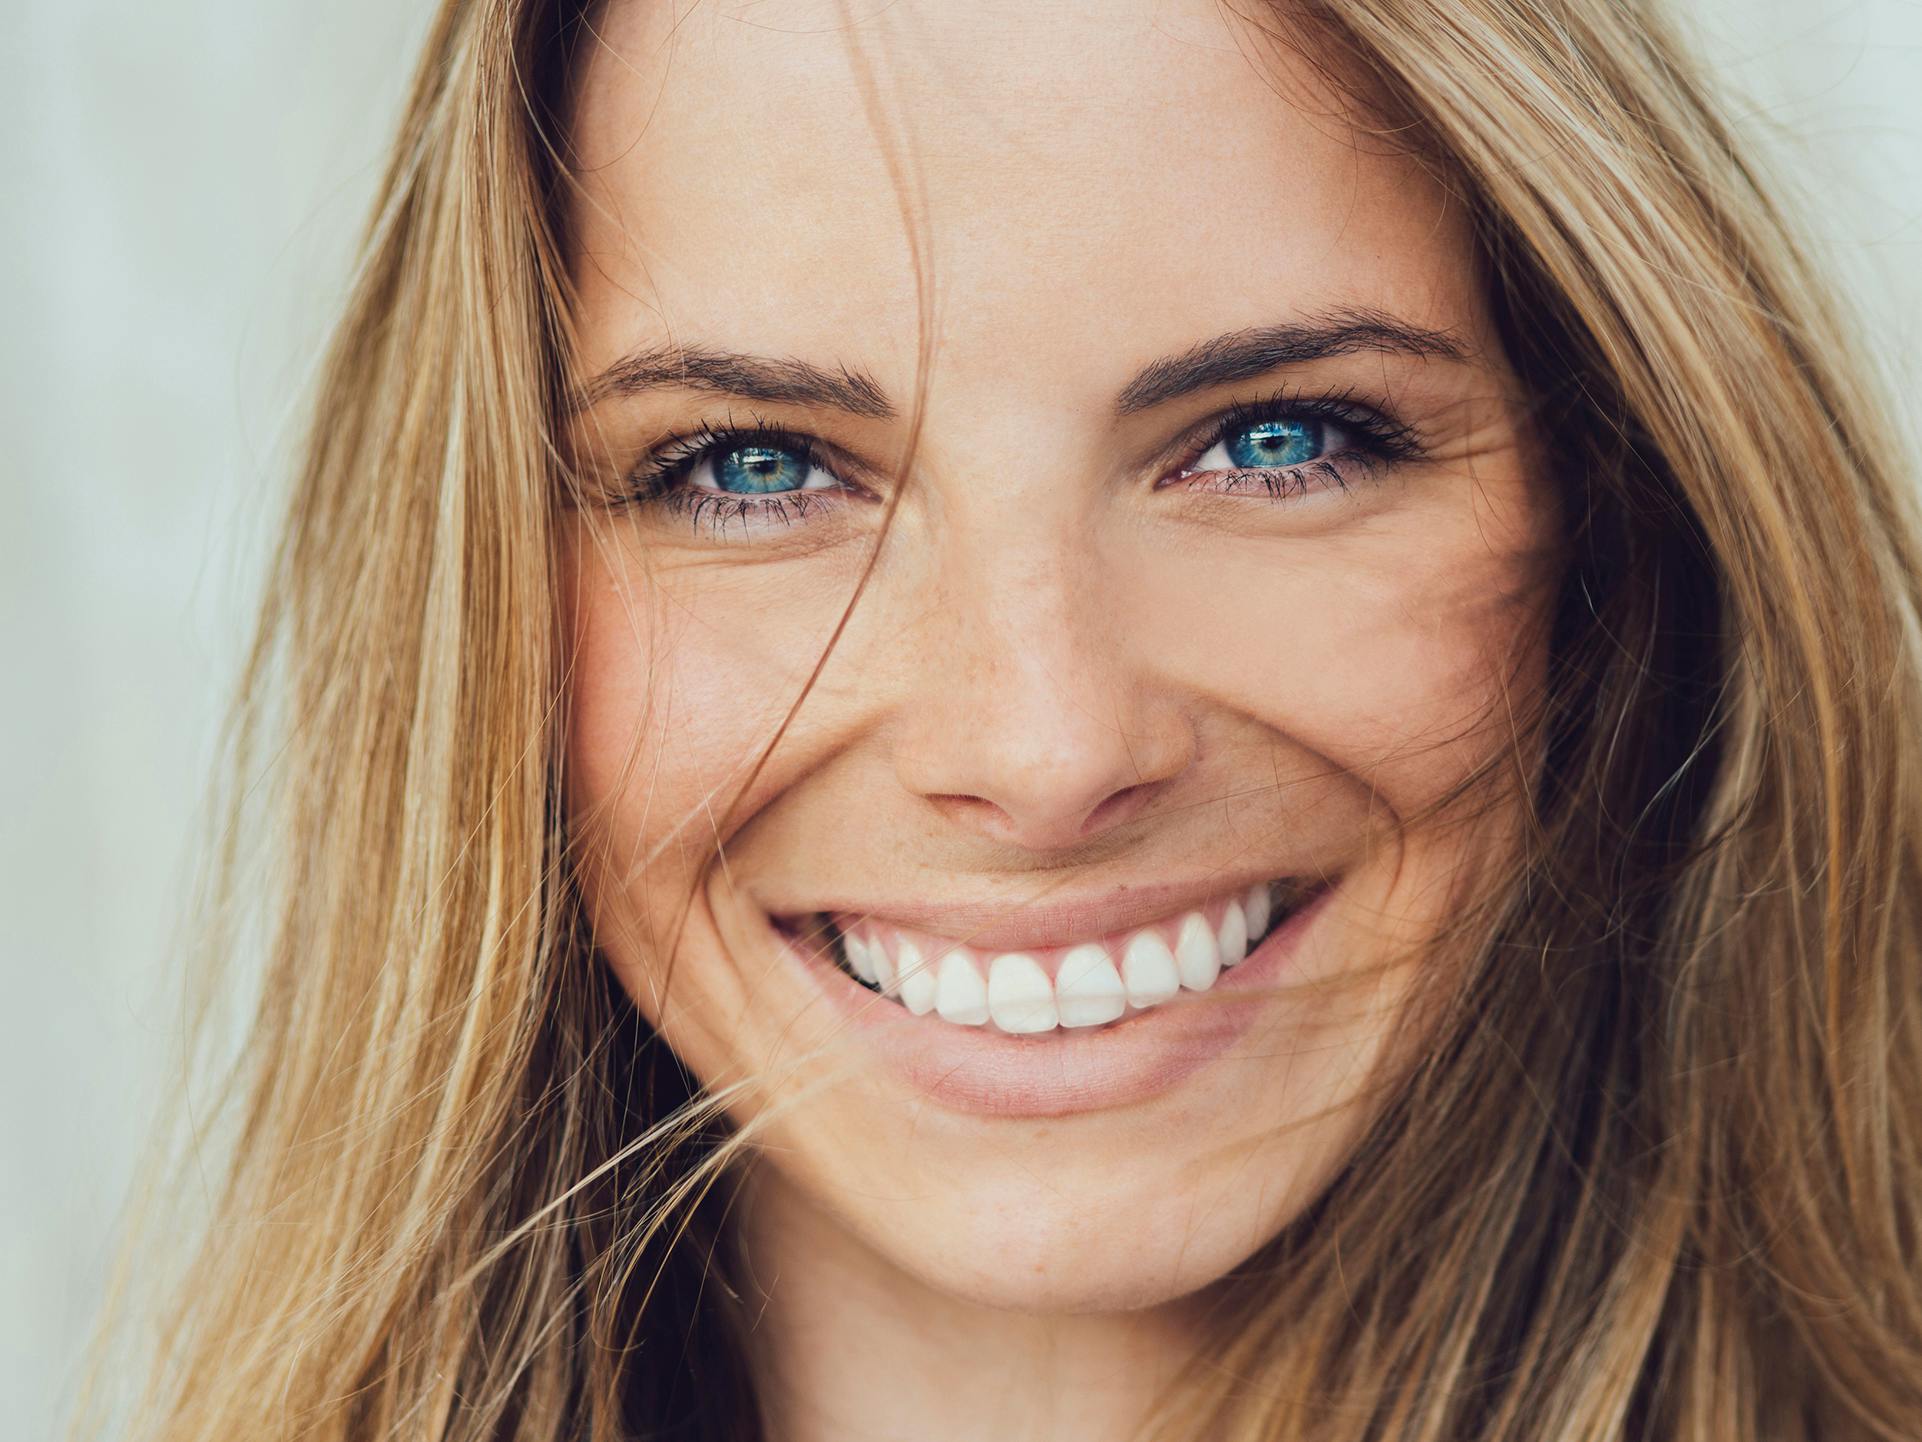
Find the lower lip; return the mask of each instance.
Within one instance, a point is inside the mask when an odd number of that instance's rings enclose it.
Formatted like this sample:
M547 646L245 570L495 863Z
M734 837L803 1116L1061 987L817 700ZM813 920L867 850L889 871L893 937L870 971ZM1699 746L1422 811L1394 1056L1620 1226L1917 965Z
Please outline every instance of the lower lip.
M1182 993L1165 1003L1103 1028L1062 1028L1030 1038L946 1022L931 1012L922 1017L860 985L825 954L798 947L770 924L770 931L879 1058L933 1101L952 1110L998 1117L1051 1117L1133 1105L1165 1092L1234 1046L1259 1015L1263 984L1273 982L1299 950L1303 937L1337 888L1332 882L1287 918L1240 964L1226 971L1206 993Z

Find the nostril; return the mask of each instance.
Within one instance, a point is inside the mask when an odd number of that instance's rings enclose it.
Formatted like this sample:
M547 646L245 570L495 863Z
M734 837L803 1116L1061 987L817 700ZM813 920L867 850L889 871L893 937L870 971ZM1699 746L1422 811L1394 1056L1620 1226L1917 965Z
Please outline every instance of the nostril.
M951 820L982 826L1012 823L1012 819L1000 806L983 797L958 793L936 793L928 795L926 799Z
M1080 832L1084 837L1104 831L1133 819L1141 810L1159 783L1149 782L1121 788L1110 795L1095 807L1082 821Z
M932 793L925 798L948 820L996 839L1034 847L1069 846L1133 819L1159 785L1152 782L1128 786L1110 794L1086 813L1047 812L1035 807L1008 808L986 797L965 793Z

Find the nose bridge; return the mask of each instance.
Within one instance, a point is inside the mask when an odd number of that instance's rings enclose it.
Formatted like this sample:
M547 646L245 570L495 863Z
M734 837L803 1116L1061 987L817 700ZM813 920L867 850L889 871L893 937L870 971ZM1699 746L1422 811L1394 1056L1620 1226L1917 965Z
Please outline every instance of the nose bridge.
M924 609L913 643L919 680L898 758L902 781L953 820L1000 840L1039 849L1072 844L1135 816L1160 785L1185 767L1193 752L1186 722L1117 623L1117 588L1126 585L1087 526L1070 516L1029 516L1003 524L957 527L941 548L934 605Z

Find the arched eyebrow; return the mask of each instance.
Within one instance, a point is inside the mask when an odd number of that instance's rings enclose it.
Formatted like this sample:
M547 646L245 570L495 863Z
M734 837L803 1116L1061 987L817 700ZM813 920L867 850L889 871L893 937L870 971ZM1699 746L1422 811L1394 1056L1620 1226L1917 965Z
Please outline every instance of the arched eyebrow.
M630 353L593 378L571 398L570 409L582 410L609 398L663 388L695 389L770 403L832 407L858 416L880 419L892 418L896 411L879 385L868 375L844 368L828 369L797 359L716 350L708 347L669 345Z
M1116 415L1130 415L1210 387L1252 378L1283 367L1368 351L1428 359L1465 360L1469 349L1451 333L1415 326L1376 311L1340 311L1313 321L1244 329L1205 340L1179 354L1149 363L1117 394Z
M1116 394L1115 413L1124 417L1198 391L1294 365L1368 351L1422 358L1467 359L1468 349L1451 333L1416 326L1375 311L1341 311L1314 320L1245 329L1219 335L1146 365ZM791 357L773 357L694 346L669 345L633 352L601 372L570 398L570 409L582 410L605 399L664 388L695 389L773 404L828 407L866 418L887 419L898 413L884 391L868 374L841 366L829 368Z

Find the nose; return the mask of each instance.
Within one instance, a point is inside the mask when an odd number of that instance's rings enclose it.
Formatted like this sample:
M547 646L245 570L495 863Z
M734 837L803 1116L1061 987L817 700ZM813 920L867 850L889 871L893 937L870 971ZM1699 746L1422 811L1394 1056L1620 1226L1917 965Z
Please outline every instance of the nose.
M896 738L897 777L950 823L998 843L1035 851L1054 851L1085 843L1141 815L1195 759L1195 737L1177 696L1132 643L1125 620L1124 582L1091 560L1085 545L978 546L973 554L950 554L936 601L905 640L915 648L915 685Z

